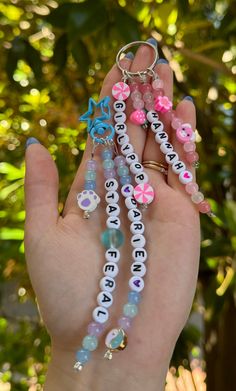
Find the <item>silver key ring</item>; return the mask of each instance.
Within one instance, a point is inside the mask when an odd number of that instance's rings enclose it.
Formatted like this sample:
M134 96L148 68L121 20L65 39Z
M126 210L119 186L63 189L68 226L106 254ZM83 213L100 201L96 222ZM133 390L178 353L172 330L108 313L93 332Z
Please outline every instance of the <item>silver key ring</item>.
M146 41L135 41L128 44L121 48L117 54L116 59L116 63L118 67L121 71L124 77L130 78L135 77L144 77L146 76L154 73L154 68L159 57L158 52L156 47L150 43ZM144 70L141 70L137 72L132 72L125 69L120 65L120 58L123 53L128 49L132 47L139 45L146 45L150 47L154 50L155 56L153 63L148 67Z

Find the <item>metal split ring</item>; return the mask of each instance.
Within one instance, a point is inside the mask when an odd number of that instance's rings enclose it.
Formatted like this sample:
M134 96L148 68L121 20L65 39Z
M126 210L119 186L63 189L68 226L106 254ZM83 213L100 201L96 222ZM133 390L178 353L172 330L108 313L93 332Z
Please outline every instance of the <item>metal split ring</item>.
M124 77L129 78L137 77L144 78L147 76L153 76L155 72L154 73L154 68L159 57L158 52L156 47L150 43L146 41L134 41L122 47L117 54L116 58L116 62L117 66L121 71ZM144 70L142 70L135 72L128 71L128 70L123 68L120 64L120 58L123 53L128 49L132 47L138 45L146 45L150 47L154 50L155 56L153 63L148 67Z

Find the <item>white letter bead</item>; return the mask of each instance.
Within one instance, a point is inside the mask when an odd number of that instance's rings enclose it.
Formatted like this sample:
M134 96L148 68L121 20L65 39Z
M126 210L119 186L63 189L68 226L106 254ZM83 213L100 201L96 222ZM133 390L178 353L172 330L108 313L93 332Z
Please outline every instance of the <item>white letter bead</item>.
M151 125L151 130L155 133L162 132L164 128L164 126L162 122L160 121L154 121ZM167 138L168 140L168 135Z
M122 154L126 156L127 155L133 152L134 149L133 146L129 143L125 144L124 143L121 147L121 150Z
M143 171L143 167L142 164L139 163L139 162L135 162L130 165L130 170L133 174L137 174Z
M141 221L139 222L132 222L130 226L130 230L132 234L143 234L145 229L144 225Z
M147 253L145 249L143 248L134 248L133 252L132 253L133 260L139 262L145 262L147 259Z
M143 277L136 276L132 276L134 277L131 277L129 281L129 285L132 291L133 290L137 292L141 292L143 290L144 286L144 282L142 278Z
M166 153L173 151L173 147L172 144L171 144L168 142L164 142L160 145L160 149L164 154L168 154Z
M162 131L163 132L157 132L155 136L155 139L157 143L162 144L163 142L167 142L168 140L168 134L166 132Z
M150 111L148 111L146 115L147 119L150 123L156 122L159 118L158 113L156 111L152 110Z
M137 208L137 204L136 200L132 197L127 197L126 199L125 197L125 202L126 206L128 209L132 209Z
M128 217L130 221L134 222L135 221L140 221L142 218L142 213L138 210L140 209L130 209L128 213Z
M107 218L106 224L107 228L118 229L119 229L121 224L120 219L116 216L111 216Z
M138 162L139 160L138 155L134 153L130 153L126 155L126 161L129 165L135 162Z
M113 303L113 297L110 292L103 291L99 293L97 297L97 302L99 306L104 306L102 307L109 308Z
M122 186L121 191L122 195L125 197L129 197L133 195L134 187L130 184L126 184Z
M116 123L114 127L116 134L124 134L127 130L127 125L123 123L119 122L117 123Z
M101 290L109 292L111 292L115 289L116 285L115 280L113 278L107 276L103 277L100 281L100 286Z
M186 167L184 163L181 161L179 160L172 165L172 169L174 173L179 174L186 169Z
M114 116L114 120L117 124L118 122L120 123L124 123L126 120L126 114L123 112L117 112L117 114L116 112Z
M116 179L112 178L111 179L107 179L105 182L105 189L108 191L116 191L118 188L118 183Z
M146 241L145 237L141 234L136 234L132 236L131 241L131 245L135 248L143 248L145 246L146 242Z
M136 262L131 265L131 273L135 276L143 277L146 273L146 267L144 263L142 262ZM101 305L103 305L102 303Z
M103 271L104 275L109 276L107 277L111 277L113 278L117 276L119 270L117 264L113 262L109 262L105 263L105 264L103 268Z
M126 105L124 101L118 100L114 102L113 107L116 112L121 112L125 111L126 107Z
M177 153L174 151L170 152L168 152L165 156L165 158L166 162L170 165L174 164L177 160L178 162L179 157Z
M108 262L118 262L120 259L120 254L119 250L118 250L114 248L111 248L107 250L105 254L105 257Z
M94 321L100 323L104 323L108 320L109 316L108 310L105 308L101 306L97 306L93 311L93 317Z
M117 141L119 145L121 145L129 143L129 136L125 133L121 134L117 136Z
M108 191L105 197L106 202L109 203L117 203L119 199L119 195L118 192L111 190L113 191Z
M186 184L190 182L192 182L193 178L193 176L191 172L187 170L182 171L179 175L179 180L182 184Z
M135 181L137 184L146 183L150 180L149 179L148 175L144 172L140 173L135 175Z
M108 216L118 216L120 213L120 209L119 205L115 203L110 203L112 204L108 204L106 208L106 212Z

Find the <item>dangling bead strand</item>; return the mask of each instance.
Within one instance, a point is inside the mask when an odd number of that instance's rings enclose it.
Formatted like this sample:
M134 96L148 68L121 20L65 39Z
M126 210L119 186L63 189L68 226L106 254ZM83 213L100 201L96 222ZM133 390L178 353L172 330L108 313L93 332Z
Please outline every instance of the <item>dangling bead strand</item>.
M97 164L96 160L92 159L87 161L86 166L85 179L84 190L80 193L77 194L77 199L78 205L84 212L84 218L88 218L90 217L90 213L94 211L97 207L97 206L100 202L100 197L95 193L96 187L96 176Z
M118 328L115 328L109 331L105 339L105 343L108 349L105 354L104 357L108 359L112 359L112 353L124 349L127 345L127 331L131 326L132 319L138 314L138 305L141 299L141 295L140 293L144 287L144 282L143 278L146 273L146 267L144 263L147 258L147 253L145 249L146 240L143 234L145 229L144 223L141 221L142 217L141 213L137 208L137 203L130 191L125 192L125 185L129 191L132 186L128 181L122 188L123 189L122 193L125 199L125 204L128 211L128 218L131 222L130 226L130 230L132 234L131 243L133 250L132 254L133 262L131 266L131 270L132 276L129 281L129 286L130 290L128 294L128 301L123 307L123 314L118 321ZM115 163L117 167L117 172L121 181L124 170L127 175L130 169L126 165L125 159L121 156L117 156L115 159Z
M124 242L124 238L123 234L120 230L120 221L119 216L120 212L120 208L118 204L119 199L119 195L117 191L118 187L118 181L115 179L116 173L114 169L115 165L113 158L113 152L109 147L103 150L102 154L105 183L106 194L105 199L107 203L106 211L107 215L106 225L107 229L102 233L101 238L102 243L106 249L105 256L106 262L103 268L103 273L104 275L100 281L100 288L101 290L97 296L97 300L98 306L93 311L93 321L89 324L87 329L88 333L84 338L82 342L82 348L76 352L77 361L74 366L75 369L82 370L83 366L90 360L92 351L96 350L98 343L98 337L103 333L105 324L109 317L108 309L113 303L113 298L112 293L116 286L114 277L115 278L119 271L117 264L120 259L120 253L118 249Z

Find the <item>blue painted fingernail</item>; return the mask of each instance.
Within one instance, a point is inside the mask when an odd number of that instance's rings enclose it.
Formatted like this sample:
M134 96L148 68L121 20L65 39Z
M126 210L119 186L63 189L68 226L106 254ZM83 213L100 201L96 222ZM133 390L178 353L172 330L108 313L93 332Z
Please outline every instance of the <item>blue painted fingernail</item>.
M186 96L182 99L187 100L193 102L194 102L194 99L190 96Z
M152 38L147 39L147 42L151 44L156 47L157 47L158 43L157 40L151 37Z
M126 52L125 58L128 59L133 60L134 58L134 54L132 52L128 52L127 54Z
M157 64L169 64L168 60L161 58L157 61Z
M25 148L28 148L29 145L34 144L41 144L36 138L32 137L31 137L27 139L25 146Z

